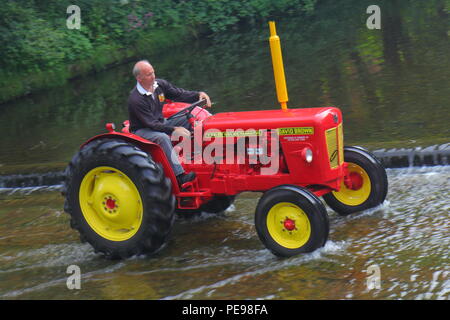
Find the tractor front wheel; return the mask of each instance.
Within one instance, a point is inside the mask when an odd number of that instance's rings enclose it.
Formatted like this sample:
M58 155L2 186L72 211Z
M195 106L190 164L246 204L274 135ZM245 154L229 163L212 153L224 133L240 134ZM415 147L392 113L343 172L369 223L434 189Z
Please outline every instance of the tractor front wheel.
M74 157L67 168L64 194L66 195L65 210L71 217L71 227L77 230L80 234L81 239L91 244L96 252L100 252L109 258L127 258L134 255L155 253L163 247L173 226L175 199L171 192L171 181L165 177L162 167L153 161L149 155L128 142L112 139L101 139L92 141L81 149Z
M258 236L265 246L277 256L288 257L303 253L311 252L325 245L329 232L329 224L327 212L322 202L312 193L306 189L290 185L283 185L267 191L261 198L258 203L255 214L255 225Z
M383 203L386 197L388 189L388 181L385 169L377 158L365 149L358 147L346 147L344 150L344 159L347 164L347 168L348 172L346 176L343 180L339 191L333 191L323 196L326 203L335 211L340 215L346 215L375 207Z

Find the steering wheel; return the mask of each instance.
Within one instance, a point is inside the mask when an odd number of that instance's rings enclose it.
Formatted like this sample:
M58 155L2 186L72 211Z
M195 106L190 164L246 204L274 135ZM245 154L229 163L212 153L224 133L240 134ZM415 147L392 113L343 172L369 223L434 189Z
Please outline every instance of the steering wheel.
M207 102L206 99L202 99L204 100L200 100L179 111L168 118L166 119L171 119L176 118L187 115L187 114L191 113L194 108L198 106L201 107L205 106Z

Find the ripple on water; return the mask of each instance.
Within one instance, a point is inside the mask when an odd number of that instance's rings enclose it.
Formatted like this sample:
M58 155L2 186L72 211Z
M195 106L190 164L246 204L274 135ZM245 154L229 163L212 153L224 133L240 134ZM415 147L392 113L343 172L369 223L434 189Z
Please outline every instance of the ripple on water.
M8 291L0 290L0 298L14 298L48 289L52 287L64 288L68 279L67 268L72 265L80 267L82 274L82 281L85 284L96 276L103 276L106 274L112 273L125 266L126 262L113 263L100 258L93 251L92 247L87 244L72 243L68 244L53 244L38 248L12 254L0 256L0 262L2 266L0 273L0 278ZM23 284L15 282L8 285L6 283L12 279L19 277L22 279Z
M0 273L16 272L21 270L39 268L50 268L63 266L67 266L73 264L81 264L91 260L97 256L93 251L91 246L87 244L73 243L68 244L55 244L47 245L43 247L24 251L13 254L4 255L0 255L0 262L2 266Z
M382 210L383 214L370 222L375 224L370 228L371 232L366 235L351 240L351 245L356 254L369 257L379 265L381 269L384 297L400 299L443 299L448 298L449 287L448 272L449 267L450 227L449 205L450 191L450 167L437 167L433 168L421 168L391 169L387 170L390 188L387 202ZM371 212L367 212L357 217L366 219Z
M63 286L66 280L65 269L68 265L77 264L82 267L84 281L90 281L92 287L112 282L116 279L124 279L118 290L134 290L124 286L132 279L145 296L146 286L139 287L139 283L148 284L154 291L152 298L175 299L245 297L273 299L285 297L293 298L370 299L448 299L450 291L449 273L449 229L450 167L388 169L389 189L388 199L383 205L359 214L342 217L330 211L330 233L329 240L324 247L312 253L285 259L279 259L261 245L253 227L253 214L257 199L255 195L239 198L226 214L220 215L203 213L192 219L177 219L175 231L176 240L169 242L168 247L155 258L143 257L129 259L118 263L106 261L96 255L90 245L75 243L46 245L38 248L17 252L12 248L0 256L0 279L5 285L0 292L0 298L14 298L36 293L51 297L56 286ZM366 274L361 271L376 263L381 269L381 289L373 291L366 289ZM36 226L42 226L49 223L47 219L36 219Z
M219 260L222 259L222 264L241 264L246 263L252 266L251 270L246 272L242 272L218 281L187 290L171 296L167 296L161 299L163 300L186 299L192 299L198 294L205 294L209 296L218 289L229 286L234 285L244 279L252 278L263 274L281 270L286 268L298 266L312 261L327 260L327 254L333 254L340 253L345 250L347 244L343 241L338 242L328 241L324 247L311 253L286 259L278 259L266 250L257 251L233 252L234 257L230 257L230 253L218 258ZM211 264L207 264L203 267L211 267ZM215 266L218 261L215 261L214 264Z

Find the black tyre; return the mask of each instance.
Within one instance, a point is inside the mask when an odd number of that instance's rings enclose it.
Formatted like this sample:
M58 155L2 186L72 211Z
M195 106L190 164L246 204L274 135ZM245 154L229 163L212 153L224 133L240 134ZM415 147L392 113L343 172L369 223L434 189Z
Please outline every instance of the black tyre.
M363 152L375 162L378 171L378 175L381 179L382 188L383 190L382 199L381 204L386 199L388 191L388 181L387 174L385 168L380 160L372 153L366 149L358 146L352 146L350 147L345 147L345 149L351 151L349 150L355 149L359 150Z
M219 213L224 211L230 207L233 203L235 198L235 196L214 196L212 199L203 205L202 205L200 209L205 212L212 213Z
M377 206L383 203L387 195L388 189L388 181L385 169L379 160L372 154L368 151L360 147L344 147L344 158L348 165L348 169L350 173L351 183L347 184L343 181L339 192L331 192L323 196L326 203L335 211L341 215L346 215L366 210Z
M191 209L193 210L187 209L175 209L176 213L183 214L200 214L201 212L214 213L219 213L224 211L230 207L233 203L235 198L235 196L220 196L216 195L209 201L204 204L198 209Z
M255 214L255 225L258 236L265 246L277 256L288 257L303 253L311 252L319 248L324 246L328 238L329 230L329 224L327 212L322 202L312 193L306 189L290 185L283 185L267 191L261 198L258 203Z
M96 251L111 259L122 258L127 258L134 255L155 253L161 249L166 242L173 226L175 199L171 191L171 181L165 177L162 167L153 161L149 155L131 144L120 140L110 139L100 139L92 142L83 147L73 158L66 169L64 189L63 193L66 197L64 210L71 215L71 227L77 230L80 234L81 240L90 243Z

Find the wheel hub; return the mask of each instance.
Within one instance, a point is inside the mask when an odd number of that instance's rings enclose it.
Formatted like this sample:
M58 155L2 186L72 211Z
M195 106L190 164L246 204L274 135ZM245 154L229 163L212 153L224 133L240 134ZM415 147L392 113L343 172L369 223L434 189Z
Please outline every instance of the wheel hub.
M119 208L118 201L117 197L108 194L104 196L102 202L102 206L105 213L114 214L118 213Z
M115 200L111 198L105 198L105 204L108 209L112 210L116 208L116 200Z
M284 221L284 228L289 231L291 231L295 229L295 220L292 220L288 218L287 217Z
M353 190L360 190L363 185L363 179L361 175L359 173L355 172L351 172L345 177L344 182L347 188Z
M342 182L341 187L339 191L333 191L333 194L337 201L349 206L358 206L365 202L369 197L371 193L371 180L366 170L357 164L349 162L347 165L347 171Z

